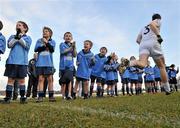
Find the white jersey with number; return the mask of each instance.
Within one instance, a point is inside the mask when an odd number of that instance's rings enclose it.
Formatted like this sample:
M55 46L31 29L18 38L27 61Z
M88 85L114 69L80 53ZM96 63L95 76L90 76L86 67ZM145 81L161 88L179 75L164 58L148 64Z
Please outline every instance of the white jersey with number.
M146 26L142 29L140 33L142 36L142 40L141 41L142 43L148 40L153 40L151 41L157 40L157 36L156 35L151 29L149 25ZM155 19L157 20L154 20L160 32L160 25L161 27L160 19Z
M140 55L145 54L149 55L150 56L154 58L152 59L158 59L158 58L163 56L163 52L162 51L161 46L158 42L157 40L157 36L151 29L149 25L147 26L145 26L141 31L139 34L142 35L142 38L140 43L139 52ZM160 32L160 20L156 19L157 20L153 20L156 22L156 26L157 26Z

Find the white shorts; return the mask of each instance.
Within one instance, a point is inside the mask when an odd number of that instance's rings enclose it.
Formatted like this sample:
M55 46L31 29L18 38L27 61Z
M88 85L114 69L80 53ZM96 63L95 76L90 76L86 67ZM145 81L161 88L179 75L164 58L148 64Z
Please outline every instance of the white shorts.
M155 60L160 58L163 57L163 53L161 47L161 45L156 41L150 40L145 41L140 43L139 51L139 55L146 54L153 58Z

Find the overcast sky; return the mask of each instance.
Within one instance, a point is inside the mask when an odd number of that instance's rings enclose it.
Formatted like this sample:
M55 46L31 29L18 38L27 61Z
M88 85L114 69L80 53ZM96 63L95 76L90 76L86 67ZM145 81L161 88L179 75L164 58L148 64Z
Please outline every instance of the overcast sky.
M168 0L47 0L0 0L0 20L3 21L4 25L2 32L5 36L7 40L11 34L15 34L15 25L18 20L22 20L26 22L29 26L29 34L33 40L29 54L29 59L33 58L32 57L36 41L42 37L42 30L43 26L48 26L52 29L54 33L52 38L56 41L56 47L54 55L54 64L57 71L55 75L55 90L59 89L58 81L59 59L59 45L63 40L63 34L68 31L72 32L74 39L77 43L77 48L79 52L83 47L83 41L87 39L92 40L94 44L92 50L96 54L98 53L100 47L105 46L108 48L108 54L112 52L116 52L118 54L119 58L124 57L128 58L132 55L138 57L138 46L135 41L138 33L145 26L151 21L151 16L155 13L159 13L162 17L162 21L161 34L164 40L162 45L163 49L166 59L166 64L169 65L173 63L176 65L180 65L180 4L180 0L171 0L171 2ZM9 49L6 49L5 54L1 56L2 61L0 63L0 89L5 89L6 82L7 78L3 77L5 62L7 58L9 53ZM151 64L154 66L154 63Z

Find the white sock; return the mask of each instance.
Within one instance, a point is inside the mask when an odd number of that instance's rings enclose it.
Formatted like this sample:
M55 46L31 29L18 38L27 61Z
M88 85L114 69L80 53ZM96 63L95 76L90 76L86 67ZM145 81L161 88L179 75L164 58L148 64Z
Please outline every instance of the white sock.
M162 87L163 86L165 91L168 92L170 92L170 87L168 82L164 83L162 83Z
M71 93L68 93L68 97L71 97Z

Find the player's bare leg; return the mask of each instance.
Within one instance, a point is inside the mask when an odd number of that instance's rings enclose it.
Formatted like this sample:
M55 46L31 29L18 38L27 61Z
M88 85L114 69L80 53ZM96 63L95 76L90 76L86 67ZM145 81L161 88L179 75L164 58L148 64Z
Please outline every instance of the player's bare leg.
M87 99L88 97L88 91L89 81L85 81L83 82L84 90L84 99Z
M65 92L66 84L62 84L61 86L61 90L62 98L65 99L66 99L65 94Z
M76 99L76 93L79 85L79 81L76 80L75 85L73 92L73 99Z
M130 61L130 66L133 67L131 66L136 66L142 68L144 68L147 64L149 56L148 54L142 54L139 56L139 60L136 60Z
M170 90L169 86L168 79L165 67L165 60L163 56L162 56L159 58L154 59L155 62L158 67L159 67L160 71L162 85L164 88L167 95L170 94ZM147 63L149 56L148 54L141 54L139 58L139 60L136 60L130 61L130 66L135 66L143 68L144 67L148 64Z
M167 95L170 94L170 89L169 85L168 78L166 71L165 64L165 60L163 56L159 58L154 60L157 66L159 67L160 71L161 79L161 83L164 88L165 91Z

